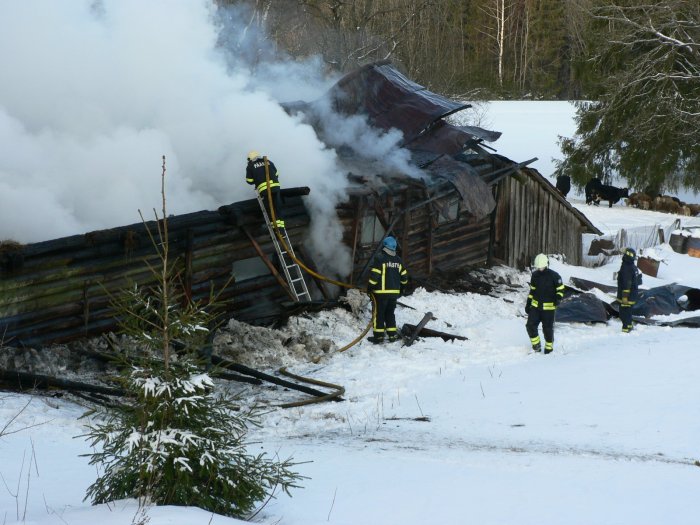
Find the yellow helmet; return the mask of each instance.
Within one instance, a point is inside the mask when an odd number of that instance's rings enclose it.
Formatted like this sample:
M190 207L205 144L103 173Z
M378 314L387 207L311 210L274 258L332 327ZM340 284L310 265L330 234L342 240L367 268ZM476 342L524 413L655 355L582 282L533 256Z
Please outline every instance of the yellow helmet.
M257 151L253 150L249 151L247 156L247 160L250 161L254 160L260 157L260 155Z
M536 269L543 269L547 267L549 263L548 258L545 254L541 253L536 256L534 261L534 265Z

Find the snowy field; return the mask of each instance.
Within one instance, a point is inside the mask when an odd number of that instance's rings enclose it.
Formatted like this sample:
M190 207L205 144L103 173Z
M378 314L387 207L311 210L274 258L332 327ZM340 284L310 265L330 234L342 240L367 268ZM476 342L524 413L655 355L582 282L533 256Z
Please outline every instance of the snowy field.
M262 427L251 435L251 451L262 450L301 462L296 469L307 477L301 488L270 501L252 521L272 525L369 524L386 525L463 524L696 524L700 479L700 419L698 415L700 357L697 329L638 326L631 334L621 334L619 319L603 324L556 324L554 353L547 356L530 353L523 311L529 274L497 269L511 289L489 296L416 291L401 301L412 308L398 308L398 322L416 324L427 310L437 318L427 326L469 338L465 341L419 340L412 346L359 344L320 363L296 362L289 371L345 386L344 401L287 409L271 408ZM80 454L89 453L78 418L84 409L62 400L6 394L0 398L0 428L9 425L0 441L0 524L125 525L133 521L137 506L131 501L93 507L81 500L97 473ZM368 321L368 308L357 317L342 309L293 319L288 330L306 329L344 345L358 335ZM678 282L700 288L700 259L674 253L664 244L654 249L665 257L657 279L644 278L647 286ZM659 221L657 214L619 206L592 208L577 204L602 231ZM150 508L150 525L200 525L238 522L191 508ZM618 260L599 268L581 268L552 263L565 279L576 276L611 284ZM700 219L681 218L684 226L700 225Z
M365 341L317 365L289 356L290 372L345 386L344 401L288 409L270 408L261 427L251 435L251 449L296 459L304 487L270 501L252 521L269 525L486 525L697 524L700 487L700 395L698 329L643 326L623 336L618 319L598 325L557 324L553 355L531 355L523 311L528 274L499 269L506 286L492 296L414 292L397 311L399 323L417 323L428 310L437 317L428 327L464 336L466 341L419 340L412 346L374 346ZM168 211L176 214L207 209L251 197L243 176L246 151L261 148L279 163L287 186L309 186L320 197L317 212L334 211L333 199L342 198L343 173L335 168L332 153L307 126L284 112L278 102L316 99L329 87L316 61L260 64L262 40L251 39L255 69L242 64L248 53L221 53L218 27L212 21L209 2L42 2L40 18L34 2L0 2L0 59L8 80L0 84L0 239L33 242L135 222L137 209L160 208L161 158L168 157ZM0 393L0 525L211 525L241 523L192 508L151 508L141 517L133 500L92 507L82 498L98 474L82 455L92 452L80 436L83 407L58 398ZM574 107L566 102L509 102L490 103L483 127L504 133L492 147L517 163L538 157L532 166L552 180L558 137L574 135ZM367 324L370 312L366 307L358 317L342 310L293 319L288 330L309 330L342 346L353 340ZM622 229L669 228L677 217L623 207L595 208L577 205L606 235ZM655 248L664 259L657 279L645 279L645 286L675 282L700 287L700 260L673 253L666 245ZM566 280L576 276L610 285L619 260L595 269L553 264ZM376 135L364 129L363 146L382 159L399 142L367 139ZM232 35L250 34L249 19L229 28ZM354 144L353 126L338 126ZM700 202L698 194L678 194L684 201ZM297 393L275 391L275 395L297 400ZM320 228L322 247L333 238ZM680 218L686 226L699 219Z

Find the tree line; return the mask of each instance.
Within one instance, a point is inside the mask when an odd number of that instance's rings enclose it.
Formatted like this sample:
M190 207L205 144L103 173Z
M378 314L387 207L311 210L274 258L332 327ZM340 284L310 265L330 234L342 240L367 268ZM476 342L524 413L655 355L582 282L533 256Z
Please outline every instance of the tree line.
M258 24L264 25L268 35L293 58L319 54L330 71L345 73L369 62L390 59L405 71L408 76L432 90L454 96L481 94L485 97L568 99L583 96L585 80L577 76L577 63L583 59L589 21L587 10L599 0L421 0L219 0L222 5L245 5L251 10Z
M262 26L276 45L291 57L320 56L330 72L345 73L370 62L388 59L419 83L436 92L460 99L542 99L580 100L577 137L562 139L563 161L557 173L568 175L579 185L594 176L610 182L617 178L627 180L630 187L675 190L681 187L700 189L700 147L695 137L700 123L700 3L683 0L494 0L218 0L221 5L245 5L251 12L251 22Z

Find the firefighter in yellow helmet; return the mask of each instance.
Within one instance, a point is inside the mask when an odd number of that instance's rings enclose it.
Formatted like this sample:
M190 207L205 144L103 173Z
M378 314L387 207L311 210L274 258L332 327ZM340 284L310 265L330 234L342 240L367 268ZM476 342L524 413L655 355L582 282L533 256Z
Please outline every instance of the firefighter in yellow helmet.
M273 205L276 219L276 224L278 228L285 228L285 223L283 217L282 208L281 187L279 181L279 174L273 162L269 160L253 149L247 154L246 183L253 185L262 198L270 221L272 221L272 213L269 205L268 188L268 176L269 178L269 185L272 196Z
M549 355L553 350L555 311L563 296L564 288L560 275L549 268L549 260L545 254L540 254L535 257L534 264L530 285L530 289L525 308L528 318L526 325L526 329L531 341L533 351L541 353L542 349L538 328L541 322L545 342L544 353Z

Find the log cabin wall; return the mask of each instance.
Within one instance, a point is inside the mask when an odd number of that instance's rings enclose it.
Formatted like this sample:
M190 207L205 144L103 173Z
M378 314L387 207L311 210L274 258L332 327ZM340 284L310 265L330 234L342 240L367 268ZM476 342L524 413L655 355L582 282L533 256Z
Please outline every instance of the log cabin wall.
M115 330L118 325L110 304L110 294L117 294L127 286L147 286L156 282L146 263L157 265L159 261L143 223L26 245L6 246L0 257L0 335L4 344L15 346L33 346L76 339ZM205 211L171 217L168 221L171 261L175 261L181 271L186 294L196 301L207 302L212 291L219 293L225 312L244 320L264 319L280 314L280 304L292 300L269 267L262 266L261 251L275 267L277 258L267 229L263 227L262 215L256 199L222 207L219 211ZM308 194L308 188L285 189L285 221L293 246L299 247L310 221L300 195ZM156 222L150 221L147 226L156 235ZM239 272L239 278L231 280L233 272ZM252 270L245 265L252 262Z
M580 214L572 209L553 187L533 170L523 169L520 177L508 177L500 181L497 188L497 207L494 213L494 232L492 252L492 260L520 269L530 266L535 256L539 253L564 255L569 264L580 265L582 261L582 234L586 231L597 231L592 226L582 223Z
M491 221L489 216L476 220L467 213L456 208L459 195L455 189L437 191L443 198L426 203L430 199L425 189L410 187L379 195L368 193L354 194L349 201L338 206L337 211L345 232L344 241L352 250L354 267L350 281L361 286L366 285L368 261L376 252L379 240L393 222L392 232L399 242L399 253L412 276L425 279L436 270L448 270L460 267L482 266L487 263ZM371 241L362 235L363 221L375 218L381 226ZM455 214L449 217L442 216L439 211L440 207L451 209ZM435 195L435 187L430 190Z

